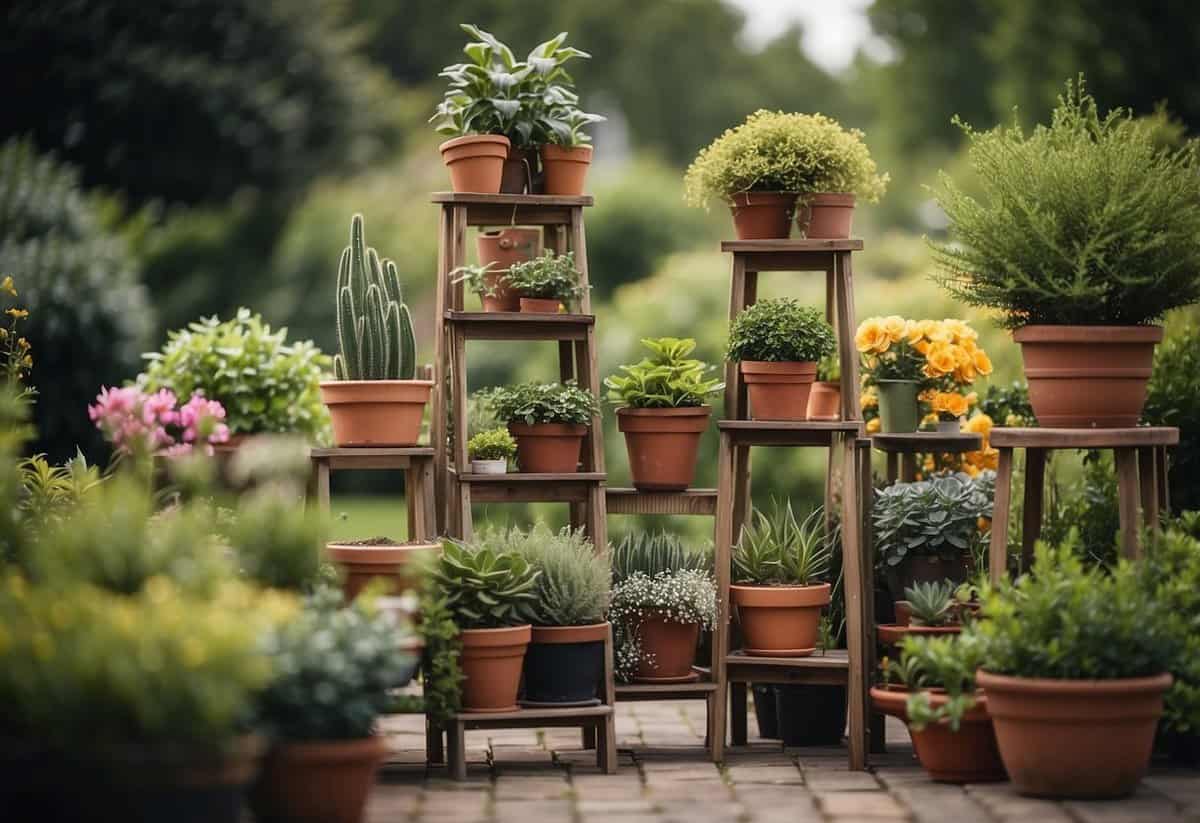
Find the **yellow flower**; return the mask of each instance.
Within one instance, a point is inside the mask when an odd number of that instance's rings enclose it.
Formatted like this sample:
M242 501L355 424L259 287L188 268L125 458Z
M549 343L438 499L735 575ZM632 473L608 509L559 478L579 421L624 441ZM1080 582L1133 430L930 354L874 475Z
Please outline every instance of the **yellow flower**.
M867 421L865 428L867 433L879 433L881 426L881 422L879 417Z
M924 403L932 403L935 397L938 393L936 389L931 388L921 391L918 395L918 401Z
M908 322L903 318L896 315L892 315L882 319L882 327L890 342L894 343L906 338Z
M955 369L957 362L952 346L944 342L933 345L926 354L927 366L927 374L932 370L931 378L951 373Z
M933 411L948 414L955 417L961 417L966 414L968 407L966 399L964 396L955 392L938 392L934 398L932 404Z
M921 354L927 356L931 348L931 344L926 340L922 338L912 346Z
M947 343L952 341L952 335L950 331L944 324L929 320L930 324L926 332L926 336L931 342L938 343Z
M981 452L980 464L982 468L995 470L998 465L998 450L994 448L988 447Z
M936 423L938 420L938 416L935 408L935 411L925 415L922 419L921 424L923 425Z
M981 532L988 530L991 522L989 518L983 517L979 517L977 520L977 529Z
M977 349L973 355L973 365L975 370L980 374L986 376L991 374L993 370L993 365L988 356L982 349Z
M27 310L16 308L9 308L5 313L14 318L20 319L28 317L29 313Z
M922 324L928 321L918 321L908 320L905 335L908 343L915 347L924 339L924 327Z
M858 351L864 353L870 352L881 353L886 352L890 344L890 340L879 318L871 318L861 323L856 334L855 341Z
M950 336L956 341L973 340L977 338L977 332L970 328L964 320L953 318L947 318L942 321L942 325Z
M878 407L878 396L873 392L869 391L863 393L860 398L860 406L862 410L874 408Z
M969 363L955 368L954 377L955 382L961 385L968 385L976 380L977 374L973 366Z
M923 461L923 468L925 472L933 472L935 468L935 463L933 455L926 455Z
M973 391L966 395L966 398L969 405L973 406L978 403L978 393Z
M964 428L965 431L983 435L985 438L989 436L994 424L993 420L989 415L982 413L977 413L968 420Z
M5 276L0 284L0 289L14 297L18 294L14 284L13 278L10 276Z
M980 471L977 467L969 463L963 463L962 469L967 475L973 478L979 475Z

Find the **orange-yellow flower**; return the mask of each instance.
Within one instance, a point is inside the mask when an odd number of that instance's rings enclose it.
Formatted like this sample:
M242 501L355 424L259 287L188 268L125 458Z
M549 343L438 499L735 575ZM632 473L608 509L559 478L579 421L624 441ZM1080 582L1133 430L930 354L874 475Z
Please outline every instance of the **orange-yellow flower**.
M863 353L872 352L881 353L886 352L890 344L890 340L879 318L869 318L860 325L856 334L855 341L858 351Z
M860 406L862 410L874 408L878 407L878 397L873 391L863 392L860 398Z
M954 354L952 346L943 342L934 344L926 354L927 366L927 372L932 371L932 377L948 374L954 370L957 364L957 359Z
M929 327L926 331L926 336L931 342L938 343L946 343L951 341L952 337L950 330L946 327L944 323L939 323L935 321L930 321Z
M966 423L964 430L971 433L982 434L985 438L989 436L994 424L993 420L989 415L982 413L977 413L970 418Z
M938 392L936 389L931 388L921 391L918 395L918 400L923 403L932 403L934 398Z
M993 370L993 365L988 356L982 349L977 349L973 355L973 366L978 373L986 376L991 374Z
M973 406L978 403L978 392L971 392L966 395L966 397L968 404Z
M931 403L934 412L949 414L954 417L961 417L965 415L968 409L968 404L964 396L955 392L938 392Z
M865 428L867 433L879 433L881 426L880 418L877 417L867 421Z
M896 315L886 317L882 319L882 327L890 342L894 343L906 338L908 322L903 318Z

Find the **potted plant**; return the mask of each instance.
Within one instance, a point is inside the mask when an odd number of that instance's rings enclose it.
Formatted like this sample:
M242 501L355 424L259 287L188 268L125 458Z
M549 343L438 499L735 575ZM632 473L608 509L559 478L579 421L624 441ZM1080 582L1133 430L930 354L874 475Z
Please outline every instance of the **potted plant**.
M1162 340L1162 327L1151 325L1171 309L1200 300L1200 206L1200 158L1191 146L1175 150L1163 149L1153 130L1121 108L1102 116L1081 80L1068 84L1049 122L1027 134L1017 125L978 133L963 125L969 140L968 158L982 192L979 198L966 194L944 173L935 198L949 219L950 239L932 246L943 287L968 304L996 310L1022 349L1031 402L1039 424L1046 427L1127 427L1136 425L1144 404L1155 344Z
M615 673L620 680L654 683L691 682L699 677L692 667L701 630L711 630L716 620L716 587L710 572L693 569L659 571L652 576L639 570L614 583L610 610L615 636Z
M476 242L479 264L485 271L465 277L471 290L480 295L485 311L519 311L519 295L503 280L513 265L538 257L542 252L542 228L507 227L500 230L482 230L477 234ZM464 267L459 270L466 274L474 267Z
M440 549L441 542L420 540L398 541L383 535L359 540L330 542L326 546L326 556L338 569L342 577L343 590L347 600L354 600L371 583L382 580L386 582L385 590L393 594L398 594L417 588L422 572L422 564Z
M357 213L352 219L350 245L342 252L338 271L336 297L339 353L334 356L334 380L319 383L322 397L332 416L334 442L339 446L414 446L418 441L425 407L433 387L433 381L416 379L416 346L409 309L404 302L396 265L365 245L363 218Z
M575 267L573 251L559 256L548 250L540 257L514 264L504 278L506 286L518 295L521 312L555 314L559 313L564 304L568 305L582 297L586 289L580 282L581 274Z
M611 629L605 619L611 586L610 559L603 553L598 553L582 531L565 528L555 533L541 523L526 533L512 529L501 542L504 550L521 554L539 574L532 603L532 637L525 659L522 706L582 706L599 704L598 687L604 681L605 645Z
M712 408L704 400L724 388L722 381L704 379L711 366L687 356L695 349L695 339L642 338L642 344L653 353L636 364L620 366L625 375L612 375L605 380L609 399L617 404L618 426L625 436L633 487L644 490L677 491L686 489L693 480L701 436L707 427Z
M458 628L461 643L462 709L471 712L499 712L515 710L525 653L531 638L531 622L539 572L519 553L496 550L487 534L469 545L447 540L440 558L433 568L432 575Z
M816 650L821 611L831 601L831 584L820 579L829 574L832 545L830 536L826 534L823 508L817 507L802 521L797 520L789 501L782 507L778 503L770 516L759 510L753 511L749 523L743 528L732 556L731 602L736 607L746 654L773 657L798 657L811 655Z
M378 767L388 753L386 740L374 726L391 701L390 690L409 683L418 659L402 648L413 640L408 628L397 624L392 614L360 600L347 606L338 590L324 587L309 596L301 612L278 629L269 648L276 667L271 683L259 700L258 717L275 739L249 799L257 820L356 823L362 819Z
M935 391L930 398L931 413L937 416L936 432L954 434L960 432L962 422L969 409L969 401L965 396L958 392Z
M466 289L478 295L484 312L496 312L515 311L519 309L518 298L504 283L504 273L495 269L493 262L485 265L476 265L470 264L459 267L450 272L454 284L464 283Z
M896 603L897 620L895 624L882 624L876 627L880 643L887 645L897 645L909 636L956 634L962 630L961 619L962 615L956 595L959 584L950 580L938 581L920 581L904 589L904 600Z
M1122 562L1109 573L1097 567L1084 567L1076 547L1077 533L1059 547L1039 544L1031 572L1014 581L1002 581L983 595L982 618L973 625L986 642L986 660L975 681L986 693L1004 766L1018 793L1059 798L1112 798L1131 794L1148 765L1165 694L1173 682L1168 670L1178 649L1178 635L1166 629L1172 619L1153 591L1145 589L1134 566Z
M887 186L888 175L879 176L859 131L843 129L836 121L821 115L790 114L760 110L750 115L743 124L727 131L702 150L686 172L685 183L689 204L706 207L713 198L730 204L738 240L787 238L798 198L803 202L801 225L809 237L848 237L855 194L870 202L877 202Z
M590 136L583 132L583 127L606 120L603 116L582 111L572 102L565 102L554 106L541 122L549 138L541 147L541 158L545 179L545 194L550 195L578 196L583 194L586 177L593 153Z
M528 382L515 386L495 389L489 396L489 402L498 419L507 423L510 433L516 438L518 460L522 473L577 473L583 440L599 409L596 399L587 391L572 383L565 384Z
M467 445L472 474L505 474L507 470L507 462L517 454L517 444L506 428L495 428L476 434L470 438Z
M727 353L728 361L738 361L748 391L751 418L761 420L806 420L809 394L816 375L817 361L835 351L836 342L833 330L818 311L789 298L762 300L744 309L732 322Z
M836 421L841 419L841 398L840 387L841 373L840 364L835 354L829 354L818 360L816 380L813 385L809 397L806 417L811 420L826 421Z

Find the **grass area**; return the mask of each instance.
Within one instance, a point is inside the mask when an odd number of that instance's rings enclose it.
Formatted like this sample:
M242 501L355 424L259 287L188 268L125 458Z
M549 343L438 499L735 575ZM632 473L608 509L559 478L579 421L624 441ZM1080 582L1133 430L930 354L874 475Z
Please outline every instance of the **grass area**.
M384 536L399 540L407 538L407 519L406 502L402 495L387 496L379 495L334 495L331 504L332 517L331 538L338 540L355 540Z

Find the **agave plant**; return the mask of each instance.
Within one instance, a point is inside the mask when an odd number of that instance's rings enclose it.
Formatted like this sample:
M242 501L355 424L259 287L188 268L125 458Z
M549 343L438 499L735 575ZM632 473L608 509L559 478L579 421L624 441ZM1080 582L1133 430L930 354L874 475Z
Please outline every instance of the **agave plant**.
M825 528L823 507L817 507L802 521L798 521L789 500L784 506L774 502L771 516L755 509L750 523L744 526L738 543L733 552L733 574L736 582L754 585L807 585L828 575L835 541Z
M952 580L919 582L904 590L905 597L911 608L911 625L916 626L937 627L956 622L958 613L956 594L957 586Z
M713 568L712 546L696 547L687 546L675 533L661 532L639 532L626 535L619 544L610 547L614 583L618 583L639 572L651 578L661 573L689 570L711 572Z
M540 572L524 557L514 552L499 552L485 545L474 546L447 540L443 546L443 552L433 571L433 578L445 596L447 605L459 629L496 628L530 623L534 615L537 582Z

